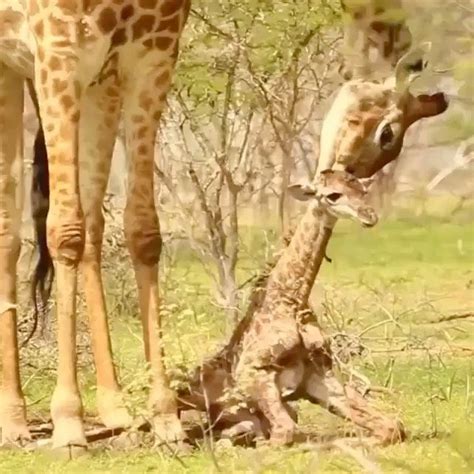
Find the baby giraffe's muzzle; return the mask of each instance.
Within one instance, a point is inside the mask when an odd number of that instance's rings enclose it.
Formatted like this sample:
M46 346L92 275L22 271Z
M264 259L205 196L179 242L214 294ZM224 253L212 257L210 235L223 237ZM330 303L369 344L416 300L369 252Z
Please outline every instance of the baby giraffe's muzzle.
M360 207L357 212L359 220L364 227L372 227L376 225L378 221L378 217L376 213L373 208L369 207Z

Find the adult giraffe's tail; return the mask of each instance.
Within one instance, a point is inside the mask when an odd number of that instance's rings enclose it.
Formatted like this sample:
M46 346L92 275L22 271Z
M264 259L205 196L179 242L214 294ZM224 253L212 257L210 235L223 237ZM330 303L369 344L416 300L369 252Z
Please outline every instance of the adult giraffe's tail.
M38 260L32 278L31 293L34 309L34 321L32 330L22 345L27 344L37 330L40 314L45 315L47 303L51 293L54 276L54 268L47 244L47 238L46 221L49 208L49 173L47 152L44 134L39 113L38 105L35 92L32 84L29 84L29 89L32 100L35 106L39 122L39 126L34 144L33 173L31 195L31 200L32 216L35 230L38 253ZM39 305L38 296L42 304L42 309Z

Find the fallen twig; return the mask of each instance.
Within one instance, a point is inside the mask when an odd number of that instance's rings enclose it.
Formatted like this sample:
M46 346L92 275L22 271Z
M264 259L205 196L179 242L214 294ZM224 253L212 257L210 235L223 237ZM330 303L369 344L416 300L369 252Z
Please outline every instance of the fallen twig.
M373 474L381 474L382 472L379 466L375 462L370 459L359 449L349 446L344 440L340 439L341 440L335 440L331 443L341 451L346 454L353 458L357 462L358 462L363 469L367 472Z
M474 312L468 312L464 313L457 313L445 316L443 316L435 320L431 321L429 321L429 324L433 324L450 321L461 319L464 319L474 317Z

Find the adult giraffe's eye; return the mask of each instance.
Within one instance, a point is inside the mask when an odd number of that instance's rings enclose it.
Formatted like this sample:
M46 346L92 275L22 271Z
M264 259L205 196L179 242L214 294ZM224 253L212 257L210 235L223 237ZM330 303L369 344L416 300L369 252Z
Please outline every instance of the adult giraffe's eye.
M391 146L394 138L394 134L392 128L389 124L386 124L383 128L380 135L379 142L380 140L380 145L383 150L389 149Z
M332 202L336 202L338 199L342 197L342 193L341 193L333 192L335 193L331 193L326 196L328 200Z

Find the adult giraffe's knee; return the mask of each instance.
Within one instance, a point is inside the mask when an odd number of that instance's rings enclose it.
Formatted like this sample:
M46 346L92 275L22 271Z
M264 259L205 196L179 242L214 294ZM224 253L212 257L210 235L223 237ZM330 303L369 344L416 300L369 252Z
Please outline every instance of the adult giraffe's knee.
M127 206L124 215L124 229L127 245L129 251L133 262L143 264L147 266L153 266L158 264L161 255L162 241L159 222L157 214L154 209L147 212L136 212Z
M105 220L101 209L99 208L87 213L85 220L85 238L82 259L83 262L99 262L101 258L102 243L105 225Z
M85 245L85 226L84 217L79 206L79 209L74 212L73 216L61 215L61 212L55 213L53 208L51 209L47 219L47 233L48 247L53 260L62 263L77 266L82 258Z

